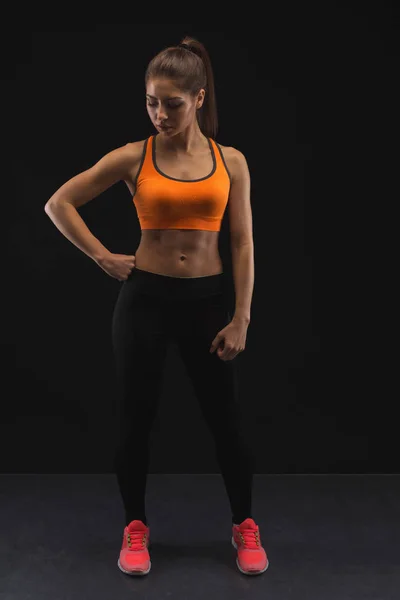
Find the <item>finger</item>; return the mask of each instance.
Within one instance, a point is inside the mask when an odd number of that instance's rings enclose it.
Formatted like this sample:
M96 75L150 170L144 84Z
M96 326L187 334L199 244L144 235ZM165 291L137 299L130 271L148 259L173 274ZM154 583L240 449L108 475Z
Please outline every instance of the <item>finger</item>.
M217 347L218 349L219 344L219 340L220 339L216 338L212 341L210 348L210 352L214 352Z
M229 361L234 359L237 353L235 349L230 349L230 350L226 352L225 356L225 360Z
M223 353L219 354L218 352L218 357L219 355L220 360L225 361L225 357Z
M225 361L228 360L229 354L228 350L226 349L225 349L219 354L220 359Z

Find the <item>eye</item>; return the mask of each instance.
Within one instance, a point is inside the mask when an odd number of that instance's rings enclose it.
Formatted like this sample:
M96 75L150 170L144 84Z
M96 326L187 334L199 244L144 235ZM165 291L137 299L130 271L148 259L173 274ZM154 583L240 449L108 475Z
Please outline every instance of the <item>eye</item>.
M180 107L182 104L183 103L178 103L180 104L170 105L167 107L172 109ZM147 101L147 105L151 107L156 107L157 105L157 103L153 103L149 101Z

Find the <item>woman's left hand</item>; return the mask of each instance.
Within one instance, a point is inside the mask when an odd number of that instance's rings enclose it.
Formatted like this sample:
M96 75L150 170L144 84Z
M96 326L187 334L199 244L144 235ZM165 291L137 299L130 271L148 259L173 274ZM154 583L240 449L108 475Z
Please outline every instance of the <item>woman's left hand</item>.
M209 352L212 353L217 349L217 354L220 359L226 361L234 359L238 353L242 352L245 348L248 324L244 322L235 322L233 319L226 327L219 331L213 341Z

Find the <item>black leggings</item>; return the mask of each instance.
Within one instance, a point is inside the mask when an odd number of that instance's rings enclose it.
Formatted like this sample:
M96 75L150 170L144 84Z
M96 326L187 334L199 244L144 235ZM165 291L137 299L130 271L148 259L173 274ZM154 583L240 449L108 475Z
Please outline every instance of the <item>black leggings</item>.
M245 435L246 429L240 411L235 360L224 361L219 358L216 351L210 355L211 344L217 333L231 321L223 273L204 277L187 278L171 277L134 268L130 276L122 285L114 309L112 323L112 338L119 392L117 402L118 443L114 461L114 466L125 511L126 526L131 520L140 519L147 525L145 498L149 456L149 437L159 404L164 363L169 342L176 344L190 379L203 416L215 443L216 458L220 468L232 513L232 522L239 523L251 515L253 457Z

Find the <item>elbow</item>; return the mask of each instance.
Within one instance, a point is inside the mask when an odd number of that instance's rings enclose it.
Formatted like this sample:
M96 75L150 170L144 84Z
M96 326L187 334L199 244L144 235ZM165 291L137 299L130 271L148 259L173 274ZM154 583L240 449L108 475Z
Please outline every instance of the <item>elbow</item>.
M46 202L46 203L44 207L44 211L48 214L53 211L56 207L66 203L66 200L51 198Z
M244 248L254 248L253 240L247 236L242 236L238 237L233 237L231 240L231 248L235 250L238 250Z
M48 200L45 205L44 208L44 210L46 213L47 214L59 203L60 199L60 198L57 194L53 194Z
M54 202L47 202L44 207L44 209L45 213L49 216L53 213L57 206L58 205Z

